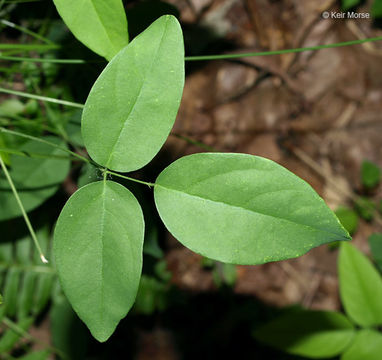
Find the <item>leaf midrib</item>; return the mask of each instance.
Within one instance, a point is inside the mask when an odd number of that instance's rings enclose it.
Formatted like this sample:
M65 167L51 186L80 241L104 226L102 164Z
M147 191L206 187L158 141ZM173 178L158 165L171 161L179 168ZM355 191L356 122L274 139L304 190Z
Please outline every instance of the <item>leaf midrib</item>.
M355 255L353 251L352 251L350 252L349 253L349 261L351 265L355 270L356 281L358 282L359 286L362 290L362 294L364 295L368 293L366 285L363 280L362 274L361 273L358 269L357 264L357 260ZM366 300L365 304L369 305L368 307L370 311L369 314L371 313L372 315L372 319L377 319L381 316L380 315L378 311L375 307L376 306L371 306L372 302L368 301L369 300L367 296L361 296ZM378 322L374 321L365 325L368 326L380 325ZM351 314L348 315L352 318L353 318L356 323L364 322L362 320L360 321L356 320Z
M100 285L101 283L100 296L100 303L101 301L100 307L101 309L100 314L101 322L103 325L104 319L104 250L103 252L104 246L104 227L106 210L105 206L106 198L106 182L103 182L103 190L101 194L102 199L101 228L100 234L101 244L101 267L100 271L101 275Z
M161 48L164 36L166 34L168 25L168 19L166 19L166 21L164 29L157 49L149 68L145 74L145 75L138 93L133 104L132 105L131 109L128 114L127 113L126 119L123 123L122 127L120 129L119 134L112 148L108 159L106 163L106 167L110 168L110 163L115 153L115 149L119 143L123 132L124 132L125 127L128 122L129 118L134 111L135 108L142 94L142 92L145 87L146 81L148 74L150 74L154 64L155 63L158 56L159 50Z
M154 185L160 187L169 191L177 192L187 196L216 204L220 204L227 207L243 210L252 214L255 214L266 217L271 217L271 218L283 221L311 229L316 231L338 236L339 238L349 240L346 236L341 235L337 233L332 232L317 228L313 226L300 223L287 219L268 214L263 213L247 208L236 205L229 204L222 201L213 200L208 198L192 194L179 190L167 187L159 184Z
M109 40L110 45L111 45L105 55L105 56L109 56L110 54L110 49L111 47L112 51L115 51L116 49L115 45L107 30L106 30L107 28L104 23L101 16L100 16L94 3L93 4L93 0L90 0L90 2L93 8L96 15L99 20L102 27L101 27L106 36Z

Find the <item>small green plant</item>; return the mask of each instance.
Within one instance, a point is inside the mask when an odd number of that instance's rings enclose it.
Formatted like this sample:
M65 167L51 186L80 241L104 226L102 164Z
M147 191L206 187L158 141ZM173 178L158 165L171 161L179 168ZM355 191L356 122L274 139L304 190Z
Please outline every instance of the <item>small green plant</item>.
M185 246L206 257L228 264L259 264L297 257L322 244L350 239L349 234L315 191L304 181L278 164L267 159L246 154L202 153L180 158L162 171L153 184L123 174L143 168L154 158L168 137L174 123L182 96L185 74L185 60L193 60L261 55L255 53L185 58L182 29L174 16L162 16L129 43L126 17L120 0L106 2L101 0L53 0L58 11L74 35L88 47L109 61L91 89L85 105L6 89L0 91L31 97L30 104L10 103L6 110L22 132L0 127L0 161L4 176L0 177L0 221L23 215L42 260L46 262L44 249L39 245L27 214L53 195L67 176L72 159L83 161L79 182L80 188L70 197L59 216L54 234L53 249L54 262L62 288L70 304L98 341L106 341L134 304L141 282L141 294L151 292L151 301L138 293L136 307L147 313L164 307L163 290L169 283L141 276L145 229L149 233L150 216L143 216L142 205L126 187L114 180L129 181L153 188L155 206L166 228ZM73 114L70 118L61 117L47 105L48 123L30 122L29 114L43 116L36 107L36 99L82 109L82 113ZM275 51L270 53L277 54L357 44L382 38L374 38L308 48ZM54 298L56 324L64 318L68 307L61 293ZM223 280L231 286L236 278L233 266L223 264ZM35 137L46 131L62 137ZM54 48L54 44L46 40L41 49ZM158 254L158 248L151 244L149 252ZM52 96L62 96L62 92L52 89ZM41 62L67 61L41 58ZM9 289L4 292L4 307L7 302ZM78 150L83 145L90 157ZM38 82L31 81L31 86L38 89ZM81 135L77 126L81 117Z
M350 239L349 235L323 201L309 185L279 165L269 160L245 154L204 153L186 156L173 163L160 174L154 184L132 179L116 173L137 170L149 163L163 145L173 125L181 99L184 82L184 51L182 31L178 22L173 16L163 16L114 56L95 83L85 104L82 116L82 134L86 148L95 165L102 168L103 180L82 187L69 200L58 218L54 239L54 254L59 278L65 293L76 312L99 341L107 340L119 322L133 305L141 276L144 221L140 205L131 192L118 183L108 180L108 175L118 176L142 183L154 188L155 203L160 216L169 231L182 243L193 251L219 261L238 264L258 264L300 256L312 248L328 242ZM62 4L56 0L59 9Z
M55 270L50 266L41 266L41 262L39 254L33 247L30 237L26 236L13 243L0 243L0 266L1 276L4 280L4 298L1 298L0 314L2 321L7 327L2 334L0 341L0 355L7 354L24 335L36 320L43 310L50 299L50 295L56 282ZM46 227L41 227L37 232L42 249L48 256L50 255L49 244L49 229ZM7 229L2 228L2 231L6 230L9 235L17 235L17 230L10 227ZM45 359L51 351L47 350L41 352L39 359Z
M329 358L340 355L341 360L378 360L382 352L382 335L377 328L382 325L382 278L367 257L349 243L341 243L338 266L340 295L346 316L338 312L299 310L289 311L280 317L257 329L254 333L255 338L259 341L289 353L312 358Z

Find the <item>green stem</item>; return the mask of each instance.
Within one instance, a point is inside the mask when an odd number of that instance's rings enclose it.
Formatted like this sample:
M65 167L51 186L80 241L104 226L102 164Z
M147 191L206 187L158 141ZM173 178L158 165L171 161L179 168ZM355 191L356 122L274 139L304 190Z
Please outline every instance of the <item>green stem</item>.
M369 42L382 41L382 36L378 36L380 37L369 38L337 43L308 47L288 49L272 51L258 52L243 53L235 54L213 55L199 56L193 56L185 57L185 61L197 61L229 59L234 59L246 57L277 55L289 53L297 53L307 51L314 51L324 49L355 45L361 44Z
M212 147L207 145L202 142L192 139L186 136L175 133L170 133L170 135L185 141L190 144L193 145L197 146L203 149L208 151L217 152L217 150Z
M321 45L310 47L297 48L278 50L272 51L256 52L232 54L192 56L185 57L185 61L195 61L218 60L227 59L225 60L247 57L277 55L291 53L297 53L307 51L314 51L323 49L357 45L369 42L381 41L382 37L375 37L373 38L369 38L337 43L331 44ZM82 59L55 59L33 58L6 56L0 56L0 59L13 61L44 62L48 63L69 64L82 64L90 62ZM0 51L2 46L7 44L0 44ZM45 48L38 48L41 50L47 49Z
M8 148L0 148L0 153L6 153L15 155L19 156L35 158L49 158L61 160L74 160L77 158L67 157L69 156L54 155L50 155L35 153L26 152Z
M66 101L48 97L36 95L18 91L2 88L0 86L0 92L15 95L29 98L44 101L50 102L63 105L68 106L79 108L83 108L85 106L82 104Z
M30 341L44 345L44 347L48 350L58 355L64 359L68 359L66 355L60 350L50 345L45 343L37 338L34 337L11 320L9 318L5 317L2 320L3 324L7 326L10 329L17 333L21 336Z
M46 43L51 45L55 45L53 42L46 38L24 27L16 24L7 20L3 19L1 19L0 22L5 25L9 27L13 28L31 36L38 40L40 40Z
M6 166L1 156L0 157L0 163L5 175L14 195L20 209L24 218L25 222L27 226L33 241L40 255L41 261L44 263L48 263L48 261L45 257L43 253L39 243L37 237L31 224L28 216L25 210L17 191L11 178L9 174Z
M12 135L21 137L36 141L58 149L63 150L62 151L70 154L76 158L88 163L94 164L91 160L87 158L69 150L58 145L50 142L43 139L26 134L11 130L0 127L0 132L7 133Z
M45 265L37 266L39 265L27 265L15 263L11 263L1 262L0 260L0 269L3 270L15 269L19 270L23 272L33 272L41 274L56 274L56 273L55 269L49 266Z
M5 3L8 4L16 4L23 3L36 2L43 1L41 0L5 0Z
M40 58L31 58L23 57L5 56L1 56L0 54L0 60L17 61L29 62L40 63L46 63L67 64L83 64L87 63L87 61L80 59L60 59Z
M113 176L119 177L127 180L142 184L146 185L150 187L154 187L156 185L153 183L151 183L140 180L133 178L125 176L115 172L109 170L105 170L104 174L109 174Z
M53 44L6 44L2 43L4 44L0 44L0 50L8 50L29 51L40 51L60 49L60 46Z

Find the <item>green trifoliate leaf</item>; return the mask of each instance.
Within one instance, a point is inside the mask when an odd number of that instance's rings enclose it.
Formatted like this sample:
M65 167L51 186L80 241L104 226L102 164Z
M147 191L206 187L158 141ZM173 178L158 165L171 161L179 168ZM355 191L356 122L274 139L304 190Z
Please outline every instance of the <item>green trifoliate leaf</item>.
M155 188L155 200L160 216L168 229L179 241L192 250L205 256L219 261L240 264L257 264L297 257L314 247L334 241L351 239L332 211L307 183L276 163L266 159L250 155L241 154L205 153L187 156L178 160L165 169L158 177Z
M119 53L113 59L98 78L91 91L85 105L82 118L82 133L85 145L92 159L101 165L117 171L124 172L136 170L147 164L158 152L165 141L174 123L181 99L184 83L184 50L182 32L179 24L174 16L163 16L156 21Z
M127 22L122 0L53 0L58 12L68 27L76 38L93 51L109 60L119 51L128 44Z
M345 351L341 357L341 360L380 360L382 353L382 334L374 330L368 329L361 329L356 335L349 348Z
M65 179L69 171L70 165L70 161L67 154L59 149L37 142L31 140L26 142L17 150L22 152L27 156L12 155L10 156L12 166L9 172L25 209L27 211L33 210L54 194L58 190L59 186ZM4 175L0 172L0 221L20 216L22 215L20 208L8 183ZM57 138L53 137L45 137L44 139L62 147L67 148L66 144Z
M54 242L54 254L58 273L62 287L69 301L79 316L86 324L96 339L100 341L106 341L114 331L118 323L127 313L133 304L138 289L142 266L142 253L144 230L144 223L142 211L135 197L124 187L114 182L108 181L92 183L81 188L70 198L60 214L55 231Z
M364 254L350 244L342 243L341 245L338 263L340 290L341 299L346 312L351 319L360 326L367 327L382 324L382 280L378 272Z
M263 326L255 331L254 335L256 339L267 344L289 353L311 358L324 358L333 357L340 354L349 345L353 338L355 333L353 326L345 316L339 313L322 311L297 311L289 313L278 318Z

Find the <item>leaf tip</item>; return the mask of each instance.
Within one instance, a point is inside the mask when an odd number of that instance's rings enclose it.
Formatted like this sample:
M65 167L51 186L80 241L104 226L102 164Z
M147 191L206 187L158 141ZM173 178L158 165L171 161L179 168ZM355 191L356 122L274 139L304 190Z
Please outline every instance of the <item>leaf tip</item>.
M42 253L40 256L42 262L45 264L49 263L49 262Z
M107 341L111 336L114 333L115 329L115 327L111 332L103 331L91 331L91 332L93 336L98 342L103 343Z

